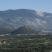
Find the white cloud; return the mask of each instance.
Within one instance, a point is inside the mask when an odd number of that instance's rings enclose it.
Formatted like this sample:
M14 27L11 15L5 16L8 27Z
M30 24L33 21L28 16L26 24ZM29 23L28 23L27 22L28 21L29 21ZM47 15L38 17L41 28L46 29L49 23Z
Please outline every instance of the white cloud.
M38 16L44 16L43 12L39 11L37 13Z

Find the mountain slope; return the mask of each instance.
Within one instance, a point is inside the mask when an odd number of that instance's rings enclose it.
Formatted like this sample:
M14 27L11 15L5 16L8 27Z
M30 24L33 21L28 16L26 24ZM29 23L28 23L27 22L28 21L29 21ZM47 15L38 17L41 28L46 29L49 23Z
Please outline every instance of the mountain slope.
M35 30L32 29L28 27L23 26L11 32L11 35L20 34L30 34L35 33Z
M52 15L51 13L45 13L45 12L40 15L39 14L38 15L36 11L27 9L18 9L16 10L12 10L0 11L0 34L7 33L14 31L19 28L24 26L29 27L33 30L36 29L36 31L41 31L48 30L52 29L51 23L52 25L51 21L52 23L52 17L51 19Z

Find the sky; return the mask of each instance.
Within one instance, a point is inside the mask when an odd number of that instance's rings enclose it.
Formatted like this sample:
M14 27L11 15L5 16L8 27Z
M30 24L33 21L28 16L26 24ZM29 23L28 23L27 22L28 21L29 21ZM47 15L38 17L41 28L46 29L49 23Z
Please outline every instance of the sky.
M16 9L32 9L37 11L41 11L50 12L52 13L52 0L0 0L0 11L11 9L15 10Z

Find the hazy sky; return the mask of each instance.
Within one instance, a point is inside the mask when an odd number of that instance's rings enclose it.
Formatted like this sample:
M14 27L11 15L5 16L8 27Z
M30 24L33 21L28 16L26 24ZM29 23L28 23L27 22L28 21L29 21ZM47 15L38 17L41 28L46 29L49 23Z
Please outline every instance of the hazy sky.
M2 10L15 9L22 9L20 8L24 9L22 8L27 9L33 9L39 11L39 10L42 11L52 12L52 0L0 0L0 12Z

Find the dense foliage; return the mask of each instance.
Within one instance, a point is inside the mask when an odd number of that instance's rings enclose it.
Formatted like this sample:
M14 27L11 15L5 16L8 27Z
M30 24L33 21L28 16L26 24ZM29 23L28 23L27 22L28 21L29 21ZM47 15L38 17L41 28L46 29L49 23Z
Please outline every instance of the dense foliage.
M3 40L2 38L0 41L0 50L3 50L8 51L6 50L10 51L8 50L12 51L15 50L19 52L25 51L25 52L27 51L31 52L29 51L33 52L36 51L34 52L38 51L36 52L46 52L44 51L48 52L46 51L50 50L48 51L52 50L51 47L52 49L51 45L52 47L52 38L50 38L47 36L37 36L36 38L34 37L18 37L6 39ZM20 51L20 50L21 50L22 51Z

